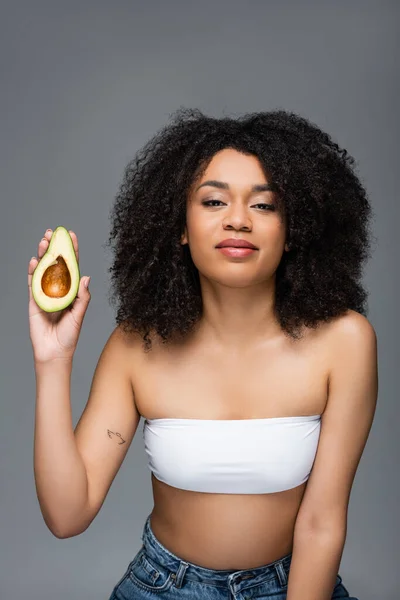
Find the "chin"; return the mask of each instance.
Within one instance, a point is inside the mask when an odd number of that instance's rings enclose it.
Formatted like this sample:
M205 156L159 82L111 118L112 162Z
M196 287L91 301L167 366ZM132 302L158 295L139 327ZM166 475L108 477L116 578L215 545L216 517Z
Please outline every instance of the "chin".
M247 277L239 274L228 276L225 272L223 276L209 275L210 276L205 275L204 277L209 280L220 285L232 288L236 288L238 289L250 287L255 285L261 283L261 281L249 276Z

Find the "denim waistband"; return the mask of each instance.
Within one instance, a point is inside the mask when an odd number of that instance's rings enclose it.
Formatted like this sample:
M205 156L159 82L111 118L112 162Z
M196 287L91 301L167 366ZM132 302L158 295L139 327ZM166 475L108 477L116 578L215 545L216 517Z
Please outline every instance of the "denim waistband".
M147 556L175 573L175 587L181 587L183 580L187 578L193 581L224 587L228 586L236 592L250 584L255 585L276 579L280 586L287 586L290 565L292 557L291 553L271 563L253 569L235 570L214 570L185 561L163 546L155 536L150 523L151 513L145 521L142 536L143 548Z

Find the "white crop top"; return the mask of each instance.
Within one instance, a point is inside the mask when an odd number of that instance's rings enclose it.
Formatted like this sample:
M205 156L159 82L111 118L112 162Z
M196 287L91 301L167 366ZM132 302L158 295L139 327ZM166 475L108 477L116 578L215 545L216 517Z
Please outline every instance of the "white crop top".
M260 494L277 492L293 488L305 482L309 477L314 461L319 440L321 415L310 415L238 420L217 420L172 418L144 419L143 437L150 470L158 480L180 489L202 492L236 494Z

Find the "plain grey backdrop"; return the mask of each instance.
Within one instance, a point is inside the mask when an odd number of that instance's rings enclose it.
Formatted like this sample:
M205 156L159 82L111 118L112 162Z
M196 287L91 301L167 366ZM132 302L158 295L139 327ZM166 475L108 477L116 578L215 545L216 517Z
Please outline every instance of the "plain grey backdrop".
M114 314L107 300L109 255L104 248L109 230L109 212L126 164L140 147L167 122L169 115L181 106L196 107L213 116L237 116L245 112L283 108L300 113L324 128L357 159L359 174L368 191L376 215L374 255L365 272L365 284L370 292L368 317L378 334L379 390L377 410L371 433L357 472L350 500L347 539L339 571L351 593L363 600L394 600L399 597L399 509L398 290L399 214L398 195L399 3L393 2L186 1L27 1L1 2L0 36L1 192L1 410L0 433L1 486L0 505L0 598L40 600L106 599L140 546L143 523L153 507L150 476L146 463L140 423L134 441L98 516L83 535L60 541L49 532L40 513L33 477L33 444L35 401L35 380L27 317L27 265L46 229L62 225L78 233L81 275L91 275L91 299L74 360L72 380L72 406L74 427L85 406L98 356L114 326Z

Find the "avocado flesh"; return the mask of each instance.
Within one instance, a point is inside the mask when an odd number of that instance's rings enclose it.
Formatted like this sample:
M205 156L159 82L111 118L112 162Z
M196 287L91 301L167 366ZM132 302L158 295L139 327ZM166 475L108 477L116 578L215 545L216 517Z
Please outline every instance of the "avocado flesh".
M70 234L64 227L57 227L54 231L47 251L38 264L33 274L32 281L32 293L35 301L40 308L47 312L54 312L62 310L71 304L76 297L79 289L80 275L78 263Z

